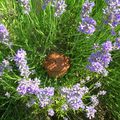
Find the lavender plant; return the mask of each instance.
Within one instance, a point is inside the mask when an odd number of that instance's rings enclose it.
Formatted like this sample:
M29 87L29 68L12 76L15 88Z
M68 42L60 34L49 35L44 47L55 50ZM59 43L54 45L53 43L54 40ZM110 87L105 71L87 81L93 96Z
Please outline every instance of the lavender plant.
M7 44L9 40L9 33L6 27L2 24L0 24L0 42L3 43Z
M82 9L81 15L82 21L79 26L78 29L79 32L82 32L86 34L93 34L95 31L96 22L92 17L91 19L89 15L92 11L93 6L94 8L94 2L91 2L87 1L83 4Z
M56 17L60 17L66 10L67 4L66 6L65 0L44 0L44 4L42 8L43 8L43 11L45 9L47 5L51 2L52 7L56 8L55 9L55 10L54 16Z
M88 60L90 63L91 64L86 67L90 70L90 71L95 72L99 74L104 74L102 75L106 76L108 75L108 71L105 69L108 68L109 65L112 60L112 58L110 52L111 51L112 51L113 46L111 42L109 41L105 41L107 42L103 43L101 49L96 52L97 53L92 53Z
M111 28L111 32L114 36L115 34L115 29L120 23L120 1L118 0L105 0L106 4L107 2L107 6L104 10L103 8L103 12L105 15L105 23L107 23Z
M0 55L6 56L9 52L14 61L10 63L5 59L1 62L0 67L0 75L2 79L0 79L0 84L4 97L0 97L1 103L0 108L10 102L9 106L11 107L11 102L15 101L25 103L21 108L24 108L30 110L34 110L29 114L24 113L26 117L25 119L31 120L32 119L41 119L37 114L43 115L43 112L51 118L54 116L56 120L59 118L66 120L70 119L69 118L69 111L71 115L80 112L85 113L85 117L89 119L97 119L99 111L99 105L101 105L101 97L107 94L108 96L111 92L111 89L106 92L103 85L102 83L103 77L101 75L108 76L109 66L112 60L114 63L112 56L112 52L120 49L120 38L116 36L116 41L110 42L112 41L108 40L100 45L94 43L94 41L99 41L101 38L101 41L107 38L107 34L104 38L105 31L100 31L100 34L96 32L97 35L90 36L86 39L85 35L76 34L76 25L78 19L76 13L80 8L80 4L82 4L82 1L48 0L43 0L43 6L41 5L40 14L36 15L34 9L37 9L38 6L34 6L35 1L25 0L19 0L22 7L22 9L25 14L30 14L26 16L22 14L14 16L5 17L4 22L6 21L6 25L9 26L11 37L13 40L13 46L10 48L0 48L3 54L0 53ZM69 56L71 60L71 67L67 74L62 78L57 79L49 78L44 71L42 67L42 62L50 49L65 52L65 54ZM83 4L80 17L81 17L81 22L77 31L90 35L99 30L96 27L97 23L92 17L91 13L94 6L96 5L95 9L99 12L98 6L100 1L91 2L87 0ZM120 2L117 0L105 0L108 6L104 9L105 17L107 23L111 26L112 32L114 32L114 30L119 24L119 12ZM2 23L0 26L0 39L1 43L9 43L9 33L5 26ZM91 54L88 59L89 64L87 67L90 71L89 75L85 68L86 64L85 60L90 53ZM1 118L2 120L6 115L6 120L15 118L5 114L10 112L5 112ZM66 11L66 16L63 16L63 19L56 19L52 16L59 17ZM91 53L91 49L89 49L91 44L95 44L94 45L95 52ZM13 67L13 71L10 73L8 73L4 70L11 68L11 64ZM12 1L11 3L17 11L17 5ZM20 109L20 105L13 103L12 106L15 104L15 108ZM11 55L12 50L17 50L16 54L12 53ZM16 111L17 118L24 120L24 118L20 118ZM46 11L41 10L42 9L46 9L49 3L49 6ZM100 74L99 76L95 74L90 73L93 72ZM26 48L26 51L22 49L17 48ZM5 5L9 3L5 0ZM18 68L19 73L15 72ZM29 58L27 58L27 53L29 54ZM6 102L4 104L3 102L5 98ZM28 13L33 10L32 14ZM4 6L4 2L0 5ZM12 109L8 107L8 111ZM3 112L1 109L0 111L2 114ZM96 16L93 17L97 20ZM34 73L31 71L37 71ZM86 75L87 77L83 79ZM113 37L110 38L113 40ZM77 117L74 118L77 120ZM106 79L106 83L108 82ZM0 10L1 13L1 7Z
M17 67L19 67L20 72L21 76L26 77L24 78L28 78L31 72L30 73L29 68L27 64L26 56L26 52L22 49L21 49L19 50L18 50L14 58L14 60L16 63Z

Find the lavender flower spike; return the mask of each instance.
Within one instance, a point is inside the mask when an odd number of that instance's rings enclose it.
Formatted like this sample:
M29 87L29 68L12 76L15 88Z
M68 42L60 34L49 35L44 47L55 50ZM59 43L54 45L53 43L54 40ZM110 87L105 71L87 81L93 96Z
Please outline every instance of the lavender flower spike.
M95 29L96 21L95 20L89 17L84 17L86 18L82 18L82 24L81 22L78 28L78 31L81 32L85 33L86 34L93 34L95 32L96 28Z
M83 4L82 9L82 17L89 16L89 15L92 11L93 6L94 8L95 3L93 2L89 2L89 0L85 0L87 1Z
M17 67L19 67L19 69L21 76L26 77L24 78L28 78L31 72L30 73L29 68L27 64L26 56L26 52L22 49L20 49L20 51L19 49L14 57L14 61L16 62Z
M54 116L55 113L53 109L49 109L48 112L49 117L50 116Z
M56 9L55 12L54 16L56 17L60 17L66 10L65 9L67 6L64 0L59 0L56 2L55 9Z
M116 38L116 40L114 44L115 49L120 49L120 37L118 38Z
M95 113L97 112L93 106L87 106L86 109L87 113L87 117L90 119L95 118Z
M31 80L32 79L27 80L23 78L20 82L19 80L19 84L17 88L18 93L22 95L29 94L38 94L39 90L40 80L36 78L37 79Z
M0 24L0 42L2 43L6 43L10 40L8 39L9 37L9 33L5 26L2 24Z
M102 50L106 52L108 52L112 51L112 46L113 48L112 43L111 41L107 41L103 43L102 46Z
M52 87L48 87L44 88L40 88L39 93L38 91L37 98L38 98L40 107L44 108L46 106L52 103L52 98L54 95L54 88Z
M42 9L45 10L47 5L52 1L50 0L44 0L44 5L43 3Z
M19 0L19 3L20 1L22 8L23 6L24 12L25 14L29 14L30 10L31 10L30 7L30 0Z

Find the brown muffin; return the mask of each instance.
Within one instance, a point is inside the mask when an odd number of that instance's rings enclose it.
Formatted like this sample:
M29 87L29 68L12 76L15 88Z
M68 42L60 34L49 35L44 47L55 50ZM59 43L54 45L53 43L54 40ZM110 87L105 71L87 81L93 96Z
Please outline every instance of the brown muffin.
M46 69L47 72L50 77L56 77L57 78L63 76L68 70L70 66L70 62L69 58L65 56L62 54L54 52L54 53L49 54L45 60L43 64L45 69Z

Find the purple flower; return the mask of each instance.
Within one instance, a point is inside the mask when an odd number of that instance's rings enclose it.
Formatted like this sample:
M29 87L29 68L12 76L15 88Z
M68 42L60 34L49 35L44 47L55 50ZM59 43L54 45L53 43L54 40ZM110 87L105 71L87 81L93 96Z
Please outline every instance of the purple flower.
M52 1L50 0L44 0L44 5L43 3L42 9L45 10L47 5Z
M104 53L101 51L97 51L96 53L92 53L88 60L89 60L90 63L95 62L99 62L102 66L106 68L106 66L107 68L109 64L112 60L111 55L110 53Z
M111 41L107 41L103 43L102 46L102 50L106 52L108 52L112 51L112 42Z
M116 49L120 49L120 38L116 38L116 40L114 44L114 46Z
M91 97L92 106L96 107L99 103L99 101L97 97L97 96L94 95L92 96Z
M119 10L120 5L120 1L118 0L106 0L106 2L108 6L104 9L103 8L103 12L105 15L105 19L108 19L104 21L107 21L108 25L110 25L111 29L114 30L114 28L118 26L120 23L120 8ZM114 32L115 34L115 31Z
M62 108L63 111L66 111L68 109L68 105L67 104L63 104L61 108Z
M23 7L24 10L23 10L25 14L29 14L29 13L31 9L30 8L30 0L19 0L19 2L20 2L22 7Z
M95 113L97 112L93 106L87 106L86 109L87 113L87 117L90 119L95 118Z
M78 28L78 31L81 32L85 33L86 34L93 34L95 32L95 28L96 22L94 19L87 17L86 18L82 18L82 24L81 22Z
M95 72L99 74L104 74L105 70L106 71L104 67L98 62L91 62L91 64L87 67L90 71Z
M102 75L107 76L108 72L106 69L109 65L112 60L111 54L109 52L113 50L113 47L111 42L110 41L106 41L106 42L102 44L102 46L101 50L97 51L96 53L92 53L88 59L88 60L90 63L91 64L86 67L90 70L90 71L95 72L99 74L104 74Z
M83 19L82 17L82 21L87 23L90 24L91 24L95 26L96 25L96 21L92 18L88 17L84 17Z
M48 112L49 117L50 116L54 116L55 113L53 109L49 109Z
M24 95L28 93L29 94L37 94L39 91L40 80L36 78L37 79L33 80L29 79L30 80L22 79L23 80L19 81L19 86L18 84L17 90L19 94Z
M92 9L94 6L95 5L94 2L91 2L87 1L83 4L82 9L82 17L89 16L89 15L92 11Z
M9 65L9 61L5 59L3 59L2 63L0 65L0 76L2 76L4 72L5 69L9 71L13 70L11 69L13 68Z
M6 28L3 24L0 24L0 42L5 43L6 43L9 41L8 37L9 39L9 34L7 29Z
M52 98L54 95L54 88L52 87L47 87L45 88L40 88L39 93L38 91L37 98L39 99L39 103L40 107L44 108L46 106L52 103Z
M95 84L94 88L98 88L102 86L100 82L99 82L95 83Z
M106 91L102 90L103 91L99 91L98 96L101 95L105 95L106 93Z
M66 10L67 4L66 6L65 0L58 0L55 4L55 12L54 16L56 17L60 17Z
M61 94L62 95L64 96L69 107L73 109L73 110L77 110L81 108L84 109L85 107L84 102L83 104L82 97L88 92L88 88L86 87L80 87L80 84L77 84L75 85L71 88L66 89L68 88L62 88L61 91L62 91Z
M16 64L19 68L21 75L22 76L28 78L31 72L30 73L29 68L27 64L26 56L26 52L22 49L20 49L20 51L19 49L14 57L14 62L15 60Z
M95 31L96 21L94 19L87 16L87 17L82 18L82 21L79 26L78 29L79 32L82 32L86 34L93 34Z
M2 76L5 68L4 67L1 63L0 65L0 76Z

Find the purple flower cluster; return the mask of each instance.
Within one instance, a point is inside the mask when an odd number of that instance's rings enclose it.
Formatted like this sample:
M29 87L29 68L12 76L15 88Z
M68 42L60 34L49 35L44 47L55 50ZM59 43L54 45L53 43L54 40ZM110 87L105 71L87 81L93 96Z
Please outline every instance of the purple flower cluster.
M62 108L63 111L67 111L68 109L68 105L67 104L63 104L61 108Z
M80 32L82 32L86 34L91 34L95 32L95 28L96 22L95 20L89 17L84 17L86 18L82 18L82 23L79 25L78 30Z
M29 94L37 94L39 91L40 80L36 78L36 79L33 80L29 79L27 80L23 78L23 79L19 81L19 84L17 88L18 93L22 95Z
M114 48L116 49L120 49L120 38L116 38L116 40L114 44Z
M56 17L60 17L66 10L67 4L66 6L65 0L58 0L56 3L55 8L55 12L54 16Z
M97 112L93 106L87 106L86 108L87 116L90 120L91 119L95 117L95 113Z
M114 30L116 26L117 27L120 23L120 1L118 0L105 0L108 6L104 9L103 8L103 13L104 13L106 17L105 20L106 18L106 23L109 24L112 30L112 34L113 32L115 34Z
M52 1L50 0L44 0L44 5L42 7L43 10L45 10L47 5Z
M86 34L93 34L95 31L96 22L93 18L89 17L89 15L92 11L92 9L94 6L94 2L91 2L87 1L83 4L81 16L82 17L82 21L79 26L78 29L79 32L82 32Z
M54 116L55 113L53 109L49 109L48 112L49 117L50 116Z
M65 96L67 103L71 109L72 108L73 110L77 110L81 108L84 109L85 107L84 102L83 104L82 97L88 92L88 88L86 87L81 87L80 84L78 84L74 85L71 89L69 88L62 88L61 91L61 95Z
M20 49L20 51L19 49L14 57L14 62L15 60L16 64L19 68L21 76L26 77L24 78L28 78L31 72L30 73L29 68L27 64L26 56L26 52L22 49Z
M6 69L10 71L11 71L12 67L9 65L9 61L5 59L4 59L0 65L0 76L2 76L4 72L5 68Z
M38 91L37 98L39 99L39 103L40 107L44 108L46 106L52 103L52 98L54 95L54 88L52 87L46 87L44 88L40 88L39 93Z
M105 77L108 73L109 72L105 69L109 66L109 64L112 60L111 54L108 52L112 51L112 49L113 47L111 42L110 41L106 41L106 42L102 44L102 50L95 52L97 53L92 53L88 60L90 63L90 65L86 67L90 70L90 71L95 72L99 74L103 74Z
M56 9L55 10L54 16L56 17L60 17L66 10L67 4L66 6L65 0L44 0L44 4L42 8L43 8L43 11L45 9L47 5L51 2L52 6Z
M25 14L29 14L30 10L31 10L30 7L30 0L19 0L19 3L20 1L22 8L23 6L24 12Z
M5 26L2 24L0 24L0 42L2 43L6 43L10 40L8 39L9 37L9 33Z
M88 15L92 12L92 8L96 5L95 4L94 2L89 2L89 0L85 0L87 1L83 4L82 9L82 11L81 16L83 17L90 16Z
M96 95L92 95L91 98L92 106L96 107L99 103L99 101Z
M103 90L98 92L98 96L103 95L107 94L106 93L106 92L107 91Z

